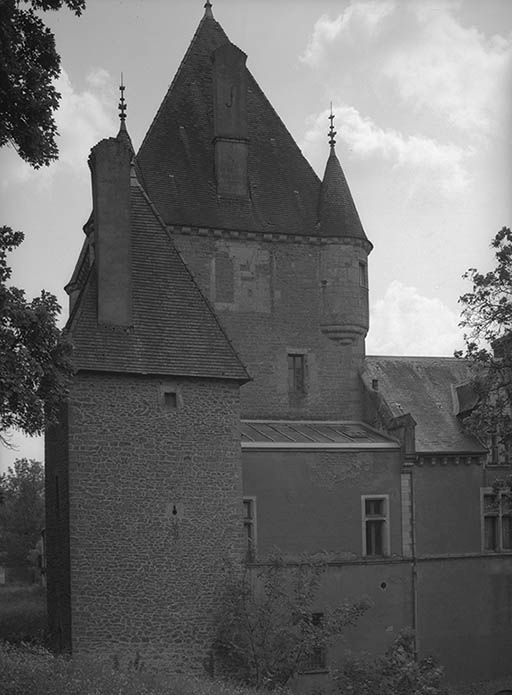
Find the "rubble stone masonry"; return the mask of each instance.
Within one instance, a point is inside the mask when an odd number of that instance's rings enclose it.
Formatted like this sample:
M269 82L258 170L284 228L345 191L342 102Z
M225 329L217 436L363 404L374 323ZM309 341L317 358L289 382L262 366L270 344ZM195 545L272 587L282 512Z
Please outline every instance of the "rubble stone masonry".
M226 381L80 373L74 378L69 403L69 526L72 645L73 653L100 656L124 667L130 663L159 666L177 672L197 672L207 663L215 615L220 601L219 585L223 583L228 562L240 563L242 534L241 482L238 384Z

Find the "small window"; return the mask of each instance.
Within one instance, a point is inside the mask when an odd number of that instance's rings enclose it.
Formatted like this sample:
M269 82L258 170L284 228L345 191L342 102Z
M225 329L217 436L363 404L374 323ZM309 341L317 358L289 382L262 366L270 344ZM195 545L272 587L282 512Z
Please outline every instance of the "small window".
M244 534L246 546L246 561L250 562L255 560L256 556L256 498L252 497L243 497L243 512Z
M359 282L361 286L367 288L368 286L368 277L367 264L364 262L360 261L359 264Z
M302 668L303 672L325 671L327 667L327 661L326 648L322 638L321 628L323 624L324 617L323 613L318 612L311 615L310 624L313 634L312 647L309 653L305 656Z
M388 496L362 496L362 503L363 527L363 555L376 557L389 555L389 503Z
M297 395L304 394L306 390L306 381L305 377L306 363L306 359L304 354L288 354L288 370L289 390L291 394L295 394Z
M164 406L166 410L172 410L177 408L177 393L174 391L165 391L163 395L164 402Z
M482 491L482 501L481 505L482 513L482 546L484 551L492 551L497 552L508 551L512 551L512 500L509 494L503 491L495 493L489 487Z

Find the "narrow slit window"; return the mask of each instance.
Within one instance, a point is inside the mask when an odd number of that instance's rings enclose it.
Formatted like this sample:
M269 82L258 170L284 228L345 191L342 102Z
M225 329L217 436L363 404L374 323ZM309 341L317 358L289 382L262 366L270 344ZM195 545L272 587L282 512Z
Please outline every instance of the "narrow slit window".
M288 354L288 371L289 389L290 393L298 395L305 393L306 389L306 378L305 380L306 363L304 354Z
M245 553L247 562L251 562L255 560L256 556L256 499L253 497L245 497L243 500L243 514L244 534L246 545Z
M368 286L368 275L367 264L364 262L360 261L359 264L359 282L361 286L367 288Z

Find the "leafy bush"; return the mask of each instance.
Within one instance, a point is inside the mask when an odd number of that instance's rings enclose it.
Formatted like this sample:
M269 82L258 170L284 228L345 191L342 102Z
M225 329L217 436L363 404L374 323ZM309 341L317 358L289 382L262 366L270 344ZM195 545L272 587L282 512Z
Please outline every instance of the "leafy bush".
M12 585L10 586L0 586L0 640L6 640L13 643L28 642L43 643L45 639L47 626L46 611L46 598L45 591L40 585Z
M350 658L345 660L340 670L335 674L334 679L338 692L342 695L416 695L447 695L448 691L442 686L443 670L432 658L426 658L416 661L414 657L414 645L413 634L409 631L403 631L382 658Z
M91 660L57 657L40 647L22 645L17 647L4 643L0 643L0 667L2 695L254 695L254 691L218 682L181 678L167 677L156 674L143 674L132 671L119 672L106 665Z
M253 574L247 570L241 577L234 573L225 590L223 610L219 616L217 638L214 645L215 666L225 678L254 687L274 690L285 687L301 670L307 661L328 648L335 638L341 636L348 625L353 625L369 606L369 601L345 602L318 614L317 597L321 577L327 566L325 558L304 558L297 564L289 565L281 557L273 557L266 566Z

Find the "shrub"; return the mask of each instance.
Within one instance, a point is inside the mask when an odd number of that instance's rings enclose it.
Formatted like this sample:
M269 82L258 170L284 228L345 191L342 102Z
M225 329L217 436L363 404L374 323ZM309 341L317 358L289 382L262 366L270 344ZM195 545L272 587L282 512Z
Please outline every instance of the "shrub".
M46 599L45 590L39 585L13 585L9 586L0 586L0 640L5 640L15 643L27 642L44 643L47 628L46 611Z
M334 676L335 687L341 695L417 695L447 695L448 691L442 686L443 670L431 657L415 661L413 632L403 631L387 651L383 657L377 658L350 658L345 660L341 668Z
M219 616L217 637L214 644L215 666L225 678L254 687L273 690L285 687L301 670L307 660L329 647L333 640L343 634L346 627L355 623L368 607L368 602L364 600L353 603L345 602L318 614L317 594L322 575L327 566L325 558L313 559L304 557L299 563L287 564L281 557L274 557L268 564L253 575L247 570L241 577L234 574L225 589L223 608Z

